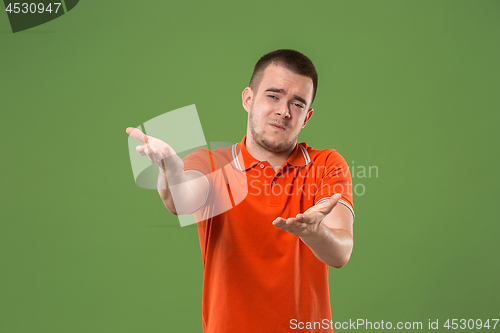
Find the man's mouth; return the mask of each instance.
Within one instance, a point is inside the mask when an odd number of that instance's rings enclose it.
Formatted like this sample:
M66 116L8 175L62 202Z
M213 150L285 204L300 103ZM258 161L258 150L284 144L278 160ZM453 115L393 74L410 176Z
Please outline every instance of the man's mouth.
M278 130L285 130L285 127L276 123L271 123L270 125L274 128Z

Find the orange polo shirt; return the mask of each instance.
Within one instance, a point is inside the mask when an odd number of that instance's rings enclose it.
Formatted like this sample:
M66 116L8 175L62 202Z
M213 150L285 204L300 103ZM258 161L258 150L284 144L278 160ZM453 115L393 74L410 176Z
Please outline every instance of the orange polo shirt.
M228 148L214 150L199 149L184 158L184 170L202 173L209 184L209 191L204 204L195 214L197 223L204 270L202 307L203 329L205 333L286 332L331 332L331 313L328 278L328 266L315 257L311 250L297 237L272 225L272 221L278 217L293 217L336 193L343 193L340 202L353 212L351 177L347 164L340 154L334 149L316 150L305 143L297 144L290 157L276 174L267 161L260 161L251 156L245 146L246 135L241 142Z

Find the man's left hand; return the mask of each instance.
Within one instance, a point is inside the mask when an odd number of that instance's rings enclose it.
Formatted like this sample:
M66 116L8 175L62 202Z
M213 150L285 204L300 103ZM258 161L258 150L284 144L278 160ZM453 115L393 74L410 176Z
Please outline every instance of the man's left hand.
M334 194L329 200L310 208L303 213L297 214L295 218L290 218L286 219L279 217L273 221L273 225L296 236L305 236L317 232L322 220L328 215L337 204L342 194Z

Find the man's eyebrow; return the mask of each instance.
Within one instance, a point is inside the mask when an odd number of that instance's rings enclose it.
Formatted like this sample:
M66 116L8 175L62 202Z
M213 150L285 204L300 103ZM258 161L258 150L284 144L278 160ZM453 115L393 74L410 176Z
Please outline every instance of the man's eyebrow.
M264 91L268 92L267 91L279 93L284 94L286 94L286 91L283 89L273 88L269 88ZM292 96L297 100L307 105L307 103L305 99L297 95Z

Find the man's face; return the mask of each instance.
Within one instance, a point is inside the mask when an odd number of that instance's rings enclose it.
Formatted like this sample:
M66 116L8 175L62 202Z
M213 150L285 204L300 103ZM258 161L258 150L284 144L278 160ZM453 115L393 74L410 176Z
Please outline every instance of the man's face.
M263 148L274 153L281 153L293 149L296 143L300 132L314 112L310 107L313 93L313 83L311 78L296 74L282 66L271 64L265 68L256 92L250 88L246 88L243 93L243 105L249 114L248 121L249 136L256 143Z

